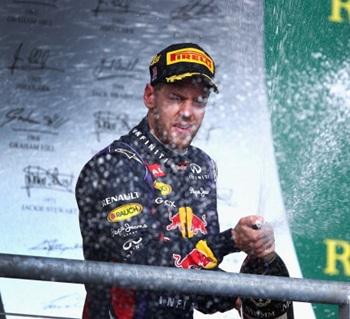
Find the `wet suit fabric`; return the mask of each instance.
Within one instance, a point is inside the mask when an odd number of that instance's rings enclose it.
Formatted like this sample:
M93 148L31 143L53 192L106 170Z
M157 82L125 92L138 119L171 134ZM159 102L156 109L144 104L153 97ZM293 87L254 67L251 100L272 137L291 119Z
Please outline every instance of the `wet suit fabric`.
M85 259L120 263L175 267L187 269L207 269L218 270L218 266L225 255L236 251L229 230L220 233L217 211L216 188L216 166L212 159L198 148L190 146L185 154L178 154L168 149L151 134L145 118L136 127L90 159L81 171L76 187L76 197L79 208L79 218ZM192 318L194 308L206 313L225 311L233 307L234 298L183 295L169 291L155 292L144 290L123 289L111 286L85 285L87 293L83 314L83 319L102 318L130 319L151 318Z

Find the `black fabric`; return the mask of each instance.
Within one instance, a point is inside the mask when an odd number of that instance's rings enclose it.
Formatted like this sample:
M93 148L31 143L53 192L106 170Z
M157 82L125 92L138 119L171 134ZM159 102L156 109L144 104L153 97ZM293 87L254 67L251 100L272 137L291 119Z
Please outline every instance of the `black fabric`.
M217 213L215 168L210 157L197 148L191 146L185 155L177 154L169 150L150 134L145 118L141 123L124 136L94 156L84 167L79 177L76 188L76 197L79 208L80 227L83 239L84 255L86 259L124 263L200 269L206 268L215 269L226 254L236 251L230 230L220 233ZM195 299L170 292L137 291L134 298L129 298L130 318L162 318L165 312L167 318L192 318L193 307L197 307L204 312L213 312L227 309L233 298L222 298L222 306L218 298L201 297L197 305ZM86 286L88 300L95 299L87 306L89 314L98 312L100 298L91 298L102 288ZM103 293L103 310L109 303L109 309L115 318L119 318L114 306L118 305L118 301L107 289Z

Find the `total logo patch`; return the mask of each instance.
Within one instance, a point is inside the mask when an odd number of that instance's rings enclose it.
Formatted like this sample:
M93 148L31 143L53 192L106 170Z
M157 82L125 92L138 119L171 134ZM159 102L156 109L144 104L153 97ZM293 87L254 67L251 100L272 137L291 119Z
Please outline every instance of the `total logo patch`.
M108 213L107 219L108 221L113 223L125 220L133 217L138 215L143 211L143 207L141 204L137 203L128 203L130 204L125 204L114 209Z
M172 188L171 185L157 181L155 181L153 185L155 189L156 189L160 191L161 195L165 196L170 194L172 192Z

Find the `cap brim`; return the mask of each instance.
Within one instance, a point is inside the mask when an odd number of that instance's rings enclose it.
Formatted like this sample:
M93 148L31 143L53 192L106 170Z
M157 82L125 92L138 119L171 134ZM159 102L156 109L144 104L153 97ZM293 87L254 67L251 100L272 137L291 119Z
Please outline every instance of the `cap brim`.
M197 77L202 79L208 86L208 87L212 88L215 93L219 93L218 87L217 86L213 80L212 78L211 78L207 75L203 73L195 72L189 73L191 72L188 72L186 73L175 75L168 77L165 78L165 82L167 83L171 83L187 79L191 77Z
M212 79L205 74L202 74L200 75L208 85L211 89L212 88L215 93L219 93L218 87L217 86L213 80L214 79Z

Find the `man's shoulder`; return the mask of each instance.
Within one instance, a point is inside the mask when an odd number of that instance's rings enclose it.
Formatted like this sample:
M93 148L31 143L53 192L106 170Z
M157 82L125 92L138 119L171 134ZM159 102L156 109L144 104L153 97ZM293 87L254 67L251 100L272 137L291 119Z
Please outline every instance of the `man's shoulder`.
M116 172L119 167L122 171L126 171L125 168L132 168L137 171L138 166L141 170L145 167L142 159L132 147L132 146L120 140L116 140L98 152L90 158L82 168L81 173L87 171L96 170L98 167L98 171L102 172L103 169L108 170L113 166L113 171Z
M192 145L191 144L190 149L191 157L194 157L202 160L203 161L214 162L210 155L200 148Z
M134 147L130 144L122 140L116 140L105 149L104 152L106 152L112 156L119 158L121 160L129 162L132 164L135 164L135 162L143 166L144 166L144 164L143 160Z
M202 166L200 167L207 167L209 173L213 180L216 181L217 179L218 171L216 163L213 158L210 157L206 152L199 148L194 146L191 146L191 151L190 149L191 154L191 158L195 160L195 164Z

